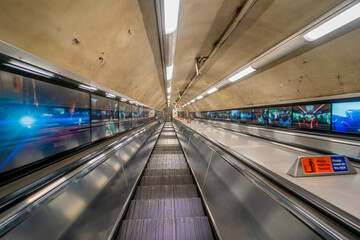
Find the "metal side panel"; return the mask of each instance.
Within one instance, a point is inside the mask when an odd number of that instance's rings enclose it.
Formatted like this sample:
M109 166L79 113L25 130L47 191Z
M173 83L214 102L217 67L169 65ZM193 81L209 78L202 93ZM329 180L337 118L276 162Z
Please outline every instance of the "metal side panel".
M352 140L346 139L341 139L333 137L325 136L315 135L310 132L309 133L303 132L305 133L290 132L283 128L275 129L271 129L254 126L250 126L245 124L237 124L228 122L208 121L205 120L205 123L208 124L224 128L242 132L252 134L256 136L263 137L286 143L294 143L301 146L323 150L334 153L342 154L350 156L356 158L360 157L360 142Z
M139 140L137 139L129 144L112 153L107 160L102 163L83 177L74 181L73 184L56 196L44 206L36 211L25 220L3 236L2 239L81 239L107 239L110 235L118 218L120 213L124 211L125 204L128 199L129 195L135 184L137 179L145 166L152 148L156 142L156 138L150 137L147 139L146 144L141 147L145 140L143 137ZM157 129L152 127L144 136L149 136Z
M196 136L192 134L190 144L182 142L189 164L196 177L205 203L213 221L220 239L321 239L318 235L260 188L251 180L236 169L230 164L217 152L212 150L209 145L202 141ZM203 184L200 179L205 179ZM183 133L188 132L184 129Z
M287 211L235 169L226 162L218 155L214 153L208 170L203 192L206 202L211 210L212 215L214 219L223 239L233 239L239 236L244 239L295 239L320 239L317 235L301 222Z

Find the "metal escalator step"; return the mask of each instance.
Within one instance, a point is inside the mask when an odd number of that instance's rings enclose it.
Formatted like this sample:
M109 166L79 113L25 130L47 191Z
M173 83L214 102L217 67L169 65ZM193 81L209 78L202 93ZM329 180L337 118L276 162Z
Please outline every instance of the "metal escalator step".
M204 211L201 202L200 198L172 198L170 199L159 199L137 200L132 200L127 214L126 219L149 219L166 218L187 217L204 216Z
M141 180L139 186L143 186L160 185L184 185L193 184L193 180L191 176L187 175L174 175L172 176L143 176Z
M187 169L188 167L187 163L150 163L147 165L147 169Z
M190 170L187 168L180 168L176 169L145 169L144 176L156 176L181 175L190 175Z
M162 149L160 150L154 149L153 153L158 154L182 154L182 152L181 148L177 148L179 149Z
M118 239L133 240L147 240L151 239L164 240L191 240L195 239L200 240L209 240L213 239L213 238L209 222L207 217L187 217L185 218L157 219L149 219L127 220L123 221L119 232Z
M165 163L186 163L185 159L167 159L155 158L151 158L149 161L150 164Z
M172 185L150 186L142 186L137 188L135 195L133 199L135 200L146 199L157 199L178 198L191 198L198 197L198 192L197 194L196 186L192 184L193 185Z
M153 153L150 158L151 160L154 159L178 159L185 160L185 158L183 154L182 153L180 154L157 154Z

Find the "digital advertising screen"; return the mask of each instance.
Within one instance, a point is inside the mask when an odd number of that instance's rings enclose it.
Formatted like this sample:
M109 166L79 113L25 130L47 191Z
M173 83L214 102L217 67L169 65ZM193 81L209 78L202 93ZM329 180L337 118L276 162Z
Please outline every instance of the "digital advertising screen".
M243 123L250 123L251 121L251 109L241 109L240 112L240 122Z
M268 109L266 108L259 108L255 109L252 109L252 122L253 124L266 125L268 120Z
M34 79L11 73L0 71L0 86L1 90L0 99L0 173L15 169L62 152L85 144L90 143L90 98L88 93L60 86Z
M278 107L270 108L269 111L269 120L268 118L269 125L273 126L290 127L292 126L292 108L291 106L289 107Z
M119 132L119 112L118 101L104 97L91 94L92 120L92 142L101 138L111 136Z
M224 111L223 114L223 120L230 121L231 119L231 111L230 110L228 111Z
M224 120L225 119L224 112L220 111L221 112L217 112L217 119L222 120Z
M293 106L293 127L300 129L310 129L315 130L330 131L331 121L331 104L320 104L316 105L301 105Z
M231 113L231 121L234 122L238 122L240 119L240 110L232 110Z
M337 132L349 133L353 133L360 134L360 101L356 101L356 102L333 103L332 110L332 131Z

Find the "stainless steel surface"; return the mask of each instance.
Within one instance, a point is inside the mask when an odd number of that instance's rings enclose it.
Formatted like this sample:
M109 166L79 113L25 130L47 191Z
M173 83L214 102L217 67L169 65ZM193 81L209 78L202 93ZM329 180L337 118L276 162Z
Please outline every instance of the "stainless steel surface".
M336 227L330 222L308 207L303 204L301 205L290 196L257 173L225 154L214 145L207 142L199 135L190 130L181 123L176 120L177 130L181 144L186 151L186 156L193 172L212 220L217 230L219 237L223 239L234 239L240 237L246 239L317 239L325 238L330 239L345 239L354 237L343 230ZM199 171L201 165L205 166L206 171ZM206 153L210 158L207 160L203 157ZM202 161L207 161L206 163L198 163ZM206 148L200 148L202 144ZM190 136L193 136L189 142Z
M158 140L148 163L146 169L127 212L126 219L123 220L119 231L118 239L213 239L211 230L208 219L205 215L202 205L184 156L171 123L166 123Z
M290 132L285 129L283 130L268 129L263 127L251 126L243 124L237 124L229 122L224 122L208 120L202 120L202 122L215 126L221 127L227 129L238 131L241 133L250 134L256 136L267 138L270 140L273 140L289 144L311 148L315 150L317 149L320 151L328 151L329 153L340 154L346 155L358 159L360 156L360 142L358 141L347 139L341 139L333 137L327 136L322 136L309 133L304 133Z
M211 125L198 124L194 122L186 125L195 130L217 144L223 146L227 151L236 156L250 166L276 182L287 187L292 192L324 212L333 218L338 219L352 229L360 232L360 208L358 208L359 203L356 199L360 199L360 190L358 186L360 183L360 175L330 176L325 176L314 178L299 178L295 179L287 174L288 169L289 169L298 156L305 155L304 150L255 137L215 127ZM306 155L318 155L318 153L306 151ZM360 172L359 168L355 169Z
M112 146L113 151L103 154L92 160L88 164L80 167L82 169L76 169L51 185L47 186L20 204L22 210L19 214L3 215L3 221L16 221L17 226L1 237L4 239L106 239L110 237L120 213L124 212L125 203L138 177L141 173L156 141L156 135L151 136L159 126L159 123L146 130L143 129L125 144ZM21 219L23 210L28 214ZM18 222L16 218L20 218Z

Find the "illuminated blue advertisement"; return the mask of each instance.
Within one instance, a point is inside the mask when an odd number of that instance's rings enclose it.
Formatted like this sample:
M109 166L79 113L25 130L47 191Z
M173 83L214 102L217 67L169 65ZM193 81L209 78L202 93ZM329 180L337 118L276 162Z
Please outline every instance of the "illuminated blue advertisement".
M355 102L333 103L332 114L332 131L338 132L351 133L355 133L359 134L360 132L360 101Z
M88 93L83 92L59 86L6 72L0 71L0 86L1 90L0 101L0 132L1 136L0 141L0 173L22 166L70 149L86 144L90 142L90 100Z

